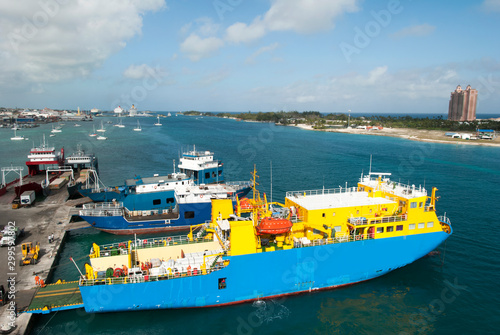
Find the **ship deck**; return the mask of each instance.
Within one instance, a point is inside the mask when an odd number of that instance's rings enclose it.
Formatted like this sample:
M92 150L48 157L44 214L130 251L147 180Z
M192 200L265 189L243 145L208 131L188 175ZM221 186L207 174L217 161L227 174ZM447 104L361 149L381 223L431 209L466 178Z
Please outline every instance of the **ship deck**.
M29 313L39 314L41 313L45 314L53 311L74 309L83 307L83 300L79 288L78 281L74 281L70 282L65 282L58 284L50 284L38 289L28 308L24 312Z
M322 193L322 189L313 193L309 191L304 195L299 192L294 193L292 196L288 196L289 199L307 210L315 210L325 208L338 208L359 206L378 205L392 204L394 201L385 198L369 196L368 192L361 192L357 191L353 192L337 193Z

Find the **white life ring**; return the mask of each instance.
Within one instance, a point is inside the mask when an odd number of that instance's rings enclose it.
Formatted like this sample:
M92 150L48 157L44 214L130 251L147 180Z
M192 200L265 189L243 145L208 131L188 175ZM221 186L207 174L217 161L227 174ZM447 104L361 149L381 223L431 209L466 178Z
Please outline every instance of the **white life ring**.
M154 189L157 189L157 186L155 184Z
M200 195L200 198L203 198L203 195Z

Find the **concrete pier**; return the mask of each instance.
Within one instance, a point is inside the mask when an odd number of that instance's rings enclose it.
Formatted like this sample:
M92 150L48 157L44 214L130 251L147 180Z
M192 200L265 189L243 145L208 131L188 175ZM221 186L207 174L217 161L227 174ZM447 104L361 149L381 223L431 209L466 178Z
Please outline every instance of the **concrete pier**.
M80 203L90 202L89 198L67 201L68 194L66 188L62 189L54 192L42 202L36 202L32 207L22 207L18 209L12 209L11 203L14 196L13 190L8 190L6 194L0 197L0 228L9 225L14 225L20 229L24 229L24 236L18 238L16 242L14 260L9 259L9 247L0 247L0 283L8 291L10 287L7 283L9 278L14 279L12 291L15 296L13 300L19 312L18 317L14 317L13 305L8 301L6 305L0 307L0 326L4 331L13 325L17 326L10 334L28 334L33 314L21 313L30 303L36 291L35 274L46 282L65 237L67 230L86 226L86 224L69 223L72 214L76 212L74 206ZM19 262L22 258L21 244L26 242L40 243L40 253L37 265L20 266ZM47 237L53 233L54 241L50 244Z

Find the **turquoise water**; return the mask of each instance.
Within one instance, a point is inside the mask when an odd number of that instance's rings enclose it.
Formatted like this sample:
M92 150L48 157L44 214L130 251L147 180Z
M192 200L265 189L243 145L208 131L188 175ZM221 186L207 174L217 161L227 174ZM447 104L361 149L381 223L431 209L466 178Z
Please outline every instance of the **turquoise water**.
M18 142L9 141L12 131L0 129L0 165L24 165L26 155L33 143L39 143L44 132L50 144L65 148L67 155L75 150L77 144L98 155L102 180L110 186L136 174L144 176L172 171L172 159L178 160L179 152L194 144L196 148L214 151L224 163L227 181L249 179L254 163L258 166L260 189L271 195L271 163L273 184L272 195L274 200L283 200L286 191L337 187L354 186L362 172L368 172L370 155L373 155L373 171L392 172L394 179L405 183L437 187L440 198L437 207L439 214L446 213L452 221L454 234L440 249L439 255L424 258L408 266L377 279L344 288L268 301L263 305L244 304L220 308L173 310L88 315L81 311L69 311L38 317L34 332L40 334L161 334L165 333L270 334L376 333L415 334L498 333L500 297L498 282L500 278L500 262L498 204L500 196L500 150L496 148L442 144L431 144L386 137L316 132L259 123L249 123L217 118L179 116L162 119L163 127L154 127L155 118L140 118L143 133L132 132L137 120L125 118L123 129L106 125L108 141L98 141L87 136L93 123L80 123L82 127L75 128L72 122L66 122L62 133L49 138L51 125L20 131L30 141ZM72 255L82 267L92 242L102 243L123 238L87 229L71 232L54 277L69 280L77 279L78 271L67 260ZM370 254L353 262L370 262ZM109 120L116 122L116 118L101 118L105 122ZM261 267L262 276L265 281L265 267Z

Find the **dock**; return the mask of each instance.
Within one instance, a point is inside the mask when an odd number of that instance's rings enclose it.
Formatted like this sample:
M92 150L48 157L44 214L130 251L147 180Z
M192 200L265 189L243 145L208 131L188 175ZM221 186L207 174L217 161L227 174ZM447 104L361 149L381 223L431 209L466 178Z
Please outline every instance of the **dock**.
M0 285L9 290L8 279L13 285L16 298L0 307L0 325L2 333L19 334L29 334L34 314L83 307L83 303L78 288L78 282L70 282L48 285L42 289L35 284L35 275L46 282L52 271L68 231L90 226L84 222L71 222L72 216L78 213L75 206L91 201L87 198L66 201L68 196L66 187L56 190L52 190L51 194L42 201L37 200L32 206L12 209L12 201L15 197L13 184L7 188L7 192L0 197L0 214L2 218L0 229L11 224L25 230L25 235L17 239L15 249L15 260L9 264L9 247L0 247ZM27 242L40 243L40 254L37 264L33 265L20 266L19 262L22 258L21 244ZM54 241L50 244L47 237L53 233ZM8 330L10 325L15 325L14 329ZM17 307L17 318L13 307ZM39 174L36 178L43 179Z

